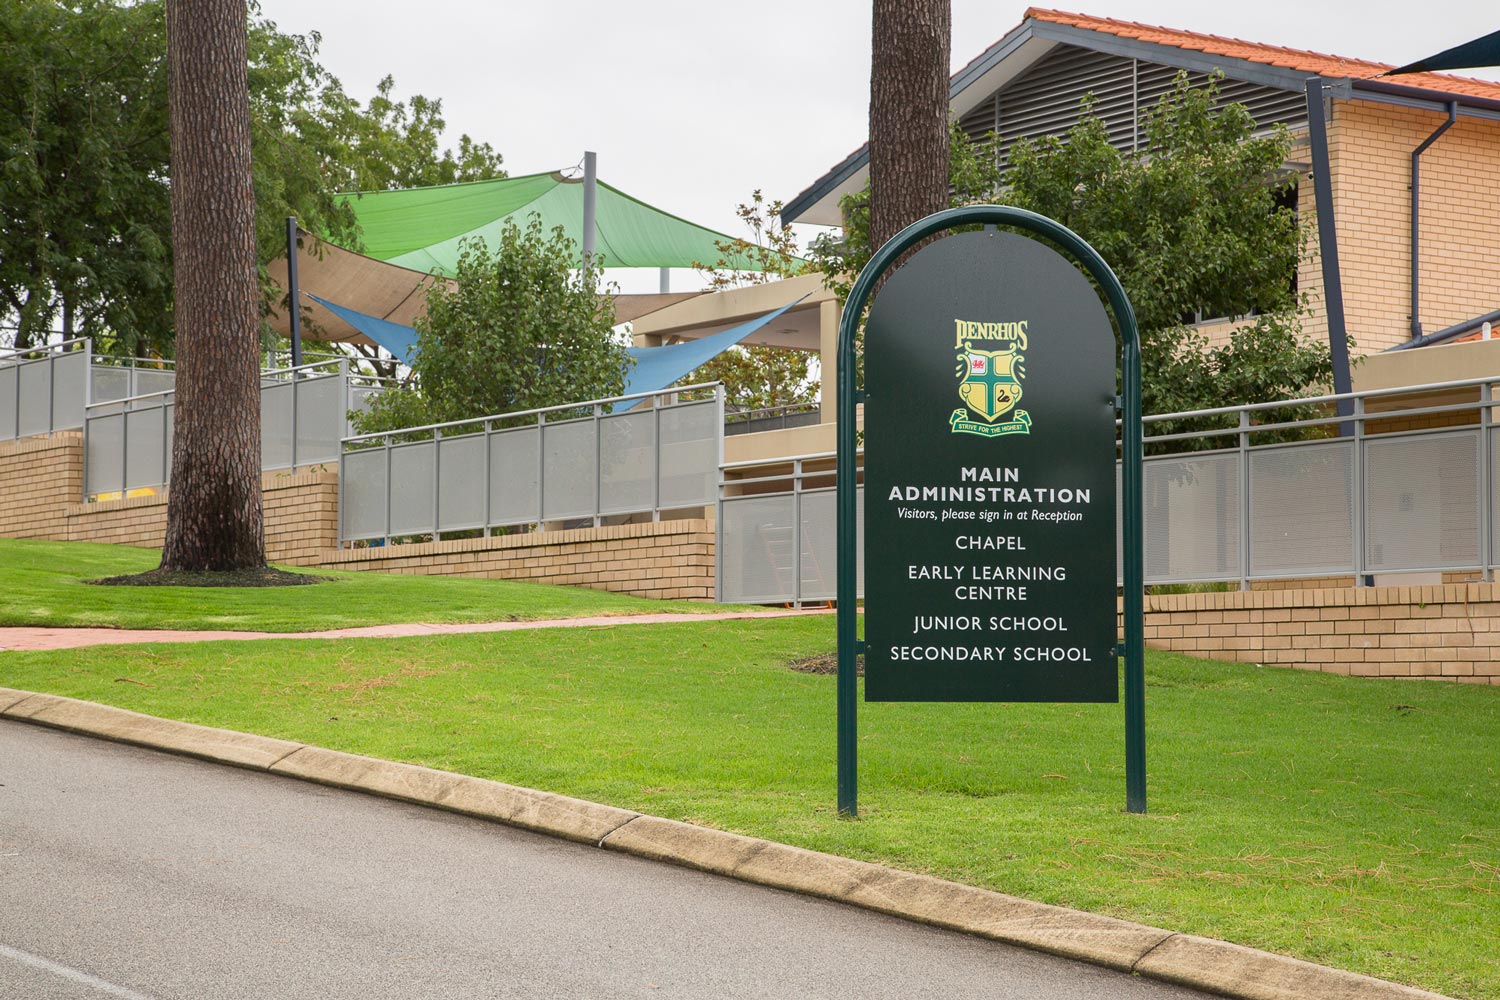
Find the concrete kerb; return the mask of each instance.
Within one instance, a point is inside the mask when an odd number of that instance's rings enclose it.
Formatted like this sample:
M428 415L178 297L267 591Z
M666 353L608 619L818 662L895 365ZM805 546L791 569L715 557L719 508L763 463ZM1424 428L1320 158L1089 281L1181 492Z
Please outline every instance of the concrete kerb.
M303 745L295 742L163 719L112 707L65 697L0 689L0 703L10 702L0 713L1 717L33 722L49 727L257 770L264 770ZM18 694L25 697L12 701L9 697Z
M1244 1000L1446 1000L1440 995L1249 948L1045 904L886 867L469 776L349 754L293 742L169 720L71 698L0 688L0 718L7 718L448 810L649 859L841 902L920 922Z

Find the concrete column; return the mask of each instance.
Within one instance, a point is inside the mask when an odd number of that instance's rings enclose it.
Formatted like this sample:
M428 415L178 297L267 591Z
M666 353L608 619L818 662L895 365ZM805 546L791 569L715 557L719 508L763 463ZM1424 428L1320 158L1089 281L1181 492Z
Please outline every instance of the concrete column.
M837 353L837 339L840 316L840 309L837 301L831 298L819 304L819 346L821 369L821 390L820 423L834 424L837 418L836 377Z

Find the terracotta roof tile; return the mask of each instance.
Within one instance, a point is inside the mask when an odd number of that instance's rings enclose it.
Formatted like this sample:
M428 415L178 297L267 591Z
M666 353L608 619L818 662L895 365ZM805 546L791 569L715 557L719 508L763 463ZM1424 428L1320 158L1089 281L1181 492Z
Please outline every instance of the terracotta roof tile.
M1394 67L1390 64L1326 54L1114 19L1031 7L1025 14L1026 18L1106 33L1125 38L1291 69L1332 78L1368 79ZM1384 79L1393 84L1459 95L1500 100L1500 83L1436 73L1410 73Z

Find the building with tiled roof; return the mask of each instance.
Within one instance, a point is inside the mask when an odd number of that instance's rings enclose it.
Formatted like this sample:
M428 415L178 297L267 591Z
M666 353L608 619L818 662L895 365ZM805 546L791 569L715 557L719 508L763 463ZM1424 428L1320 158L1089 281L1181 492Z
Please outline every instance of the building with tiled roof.
M1065 134L1079 119L1081 100L1088 94L1118 148L1136 148L1142 116L1171 88L1179 71L1200 85L1217 71L1223 100L1244 104L1261 127L1287 126L1297 140L1290 167L1299 173L1298 208L1307 213L1314 209L1315 176L1327 171L1332 222L1310 245L1315 255L1302 265L1297 285L1310 293L1315 311L1307 332L1339 342L1339 304L1348 336L1360 355L1431 340L1434 333L1473 325L1500 305L1500 83L1428 72L1383 76L1393 65L1087 15L1031 8L1022 23L951 77L949 106L963 127L975 140L995 132L994 154L1003 163L1017 139ZM783 221L840 225L839 199L868 183L868 148L862 146L787 204ZM1230 328L1224 323L1203 330L1212 339Z

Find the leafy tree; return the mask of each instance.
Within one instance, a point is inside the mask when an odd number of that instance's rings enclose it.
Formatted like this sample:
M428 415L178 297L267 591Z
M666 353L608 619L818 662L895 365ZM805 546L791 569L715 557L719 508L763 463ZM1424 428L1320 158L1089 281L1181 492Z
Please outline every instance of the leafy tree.
M727 402L743 410L813 402L818 396L821 381L813 375L813 353L758 345L736 345L696 369L678 384L718 381L724 383ZM754 190L750 202L737 205L737 213L751 236L714 242L720 254L713 264L695 263L695 268L706 278L709 289L715 291L744 286L763 284L805 273L810 267L800 256L796 238L789 226L778 223L784 204L781 200L766 201L761 189ZM759 271L737 270L733 263L750 259L759 265Z
M778 223L784 204L781 200L766 201L761 189L755 189L749 202L737 205L737 215L749 231L750 237L714 241L719 257L711 265L696 261L692 266L706 279L709 290L714 291L765 283L799 275L808 271L807 262L801 259L796 237L789 226ZM753 261L760 270L743 270L734 265L745 260Z
M1301 336L1302 304L1292 284L1302 247L1295 210L1282 196L1295 177L1277 181L1292 144L1285 128L1257 137L1255 121L1243 104L1218 107L1217 79L1196 88L1180 73L1173 90L1142 121L1142 153L1125 153L1110 145L1104 123L1090 112L1065 137L1021 142L1012 150L1007 195L1011 203L1055 218L1088 240L1110 263L1130 296L1141 331L1145 413L1165 413L1286 397L1332 377L1328 345L1305 342ZM1198 317L1257 316L1225 345L1209 352L1189 324Z
M809 247L810 268L823 273L825 286L835 293L841 303L845 301L859 272L869 260L878 244L873 244L870 235L870 212L871 188L868 183L864 189L843 197L840 203L844 225L841 233L825 233L815 237ZM995 201L1000 186L1001 171L986 147L971 142L955 120L949 124L948 199L943 209Z
M387 75L377 86L377 94L362 108L339 88L335 79L327 78L320 101L321 118L332 127L335 138L331 146L339 153L330 165L337 190L364 191L439 185L490 179L507 176L502 168L503 158L487 143L477 142L466 134L460 136L457 152L440 147L440 137L448 125L442 114L442 101L414 94L409 103L393 99L394 77Z
M168 106L163 0L74 0L66 4L0 0L0 324L11 327L17 345L37 344L53 329L93 337L109 350L171 354L173 333L172 256L168 200ZM285 252L285 217L295 215L306 229L358 247L357 225L352 212L334 197L339 190L436 183L504 176L501 158L486 144L462 137L457 152L440 149L441 102L416 95L407 103L393 99L389 77L363 108L316 60L321 36L283 34L252 5L247 45L257 238L263 311L272 303L263 265Z
M1302 247L1295 210L1284 195L1293 178L1278 180L1291 145L1285 129L1258 137L1252 116L1241 104L1219 107L1216 81L1194 88L1182 74L1173 91L1142 119L1142 152L1121 151L1110 144L1106 127L1085 102L1083 119L1065 136L1017 142L1003 178L987 147L971 144L954 126L949 171L952 205L1000 201L1056 218L1092 244L1118 274L1135 308L1142 340L1143 402L1146 413L1166 413L1287 397L1330 380L1331 362L1327 345L1306 340L1300 330L1307 306L1292 284ZM842 298L869 255L868 191L845 199L845 238L825 237L813 245L812 258ZM1256 316L1225 344L1210 350L1191 324L1197 317Z
M167 89L164 30L160 4L122 6L103 0L81 0L69 7L32 0L0 0L0 321L10 328L17 347L39 343L52 328L74 337L114 330L133 340L136 332L171 322L170 219L165 180L168 156Z
M821 382L813 373L813 362L818 355L797 350L756 345L744 346L736 345L718 355L683 379L679 385L718 381L724 383L726 402L740 411L813 403L817 400Z
M603 263L599 254L581 267L575 266L576 247L559 228L544 234L539 215L532 214L525 228L507 221L493 254L481 238L463 242L452 288L440 283L428 290L426 314L417 321L418 345L413 365L418 389L377 395L371 409L356 418L361 433L461 420L618 395L622 390L629 357L614 335L613 297L597 294Z

